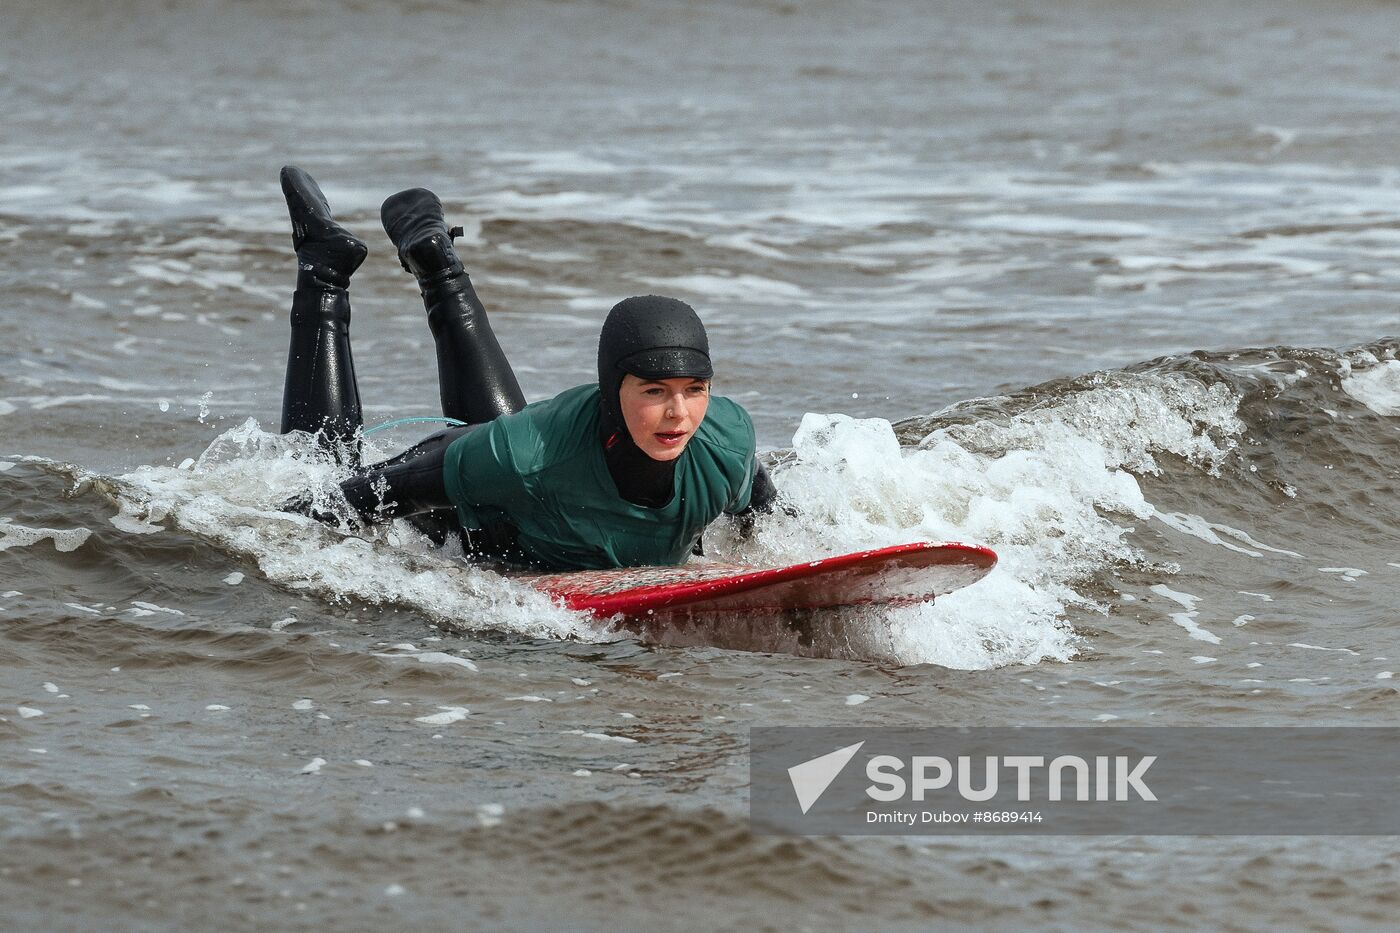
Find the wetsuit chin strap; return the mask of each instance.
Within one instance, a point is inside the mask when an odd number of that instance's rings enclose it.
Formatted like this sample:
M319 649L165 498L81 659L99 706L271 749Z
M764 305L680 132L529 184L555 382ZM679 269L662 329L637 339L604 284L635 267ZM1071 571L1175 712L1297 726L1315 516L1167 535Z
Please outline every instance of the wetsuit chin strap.
M622 498L635 505L654 508L666 505L673 496L676 461L658 461L651 458L637 446L624 424L619 424L607 405L603 405L600 423L600 438L608 471Z

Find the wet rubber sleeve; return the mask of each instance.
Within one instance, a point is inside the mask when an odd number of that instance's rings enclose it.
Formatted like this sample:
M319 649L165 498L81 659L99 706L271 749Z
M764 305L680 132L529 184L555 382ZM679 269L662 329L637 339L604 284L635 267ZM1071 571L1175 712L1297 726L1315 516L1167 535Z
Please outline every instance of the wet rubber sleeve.
M770 514L773 510L774 503L777 497L777 490L770 476L762 463L758 462L751 489L751 493L748 505L740 514Z
M444 479L445 453L455 440L470 429L454 428L432 435L398 456L369 468L341 485L342 492L361 519L368 523L395 519L453 506Z

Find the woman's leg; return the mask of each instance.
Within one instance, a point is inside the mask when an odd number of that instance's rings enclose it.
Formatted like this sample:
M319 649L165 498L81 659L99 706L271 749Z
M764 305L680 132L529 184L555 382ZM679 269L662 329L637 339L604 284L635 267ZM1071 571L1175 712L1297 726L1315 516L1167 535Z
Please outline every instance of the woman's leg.
M310 175L292 165L282 168L281 181L293 227L293 242L298 258L298 276L291 309L291 338L284 390L281 432L299 430L315 433L331 449L358 465L362 414L349 340L350 305L348 295L349 279L366 257L366 246L332 219L326 199Z
M453 249L439 199L426 189L410 189L388 199L381 210L385 229L398 249L402 265L417 277L436 344L443 415L469 425L436 433L397 456L358 473L340 487L362 521L404 517L438 545L463 532L448 498L442 476L445 454L452 441L474 427L525 407L524 397L464 269ZM476 548L474 541L462 541L469 551ZM349 361L347 335L343 360ZM351 368L347 385L355 385ZM348 299L344 315L348 324ZM335 517L315 515L325 521Z
M486 313L454 248L439 199L430 191L420 188L399 192L385 201L380 214L386 231L398 250L402 265L417 277L436 347L443 415L471 424L480 424L522 409L526 402L513 372L493 332Z
M430 191L420 188L402 191L385 200L380 215L387 233L399 252L401 264L417 278L436 347L442 414L474 426L522 409L526 402L513 372L493 332L486 312L452 246L452 234L447 226L440 200ZM438 509L413 516L409 522L439 545L457 535L469 552L478 547L462 529L453 509ZM437 453L423 459L440 461L446 445L436 437L424 442ZM453 440L467 429L458 429L443 434Z

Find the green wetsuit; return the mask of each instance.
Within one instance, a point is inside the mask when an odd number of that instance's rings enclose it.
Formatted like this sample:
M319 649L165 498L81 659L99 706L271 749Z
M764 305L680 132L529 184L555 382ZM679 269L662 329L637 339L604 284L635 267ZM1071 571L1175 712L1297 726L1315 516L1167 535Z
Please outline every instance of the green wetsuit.
M503 416L455 440L446 451L442 480L464 528L475 529L504 524L513 529L517 546L531 564L552 570L595 569L684 563L703 531L722 512L737 513L748 507L757 464L754 426L745 409L725 397L711 397L705 418L676 463L673 498L665 505L653 508L632 504L621 497L607 467L600 437L599 386L589 383Z

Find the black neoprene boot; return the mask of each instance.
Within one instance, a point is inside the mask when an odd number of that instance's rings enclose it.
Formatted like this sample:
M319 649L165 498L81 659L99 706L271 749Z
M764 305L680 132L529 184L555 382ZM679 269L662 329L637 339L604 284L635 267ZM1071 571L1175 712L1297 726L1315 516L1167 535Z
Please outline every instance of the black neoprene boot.
M350 278L366 258L367 248L364 242L355 237L333 219L326 198L312 177L296 166L284 166L280 172L281 184L287 203L293 230L293 243L301 271L310 273L325 284L342 289L348 288Z
M442 414L469 424L484 423L524 407L524 396L492 330L487 315L451 242L461 229L448 229L439 197L425 188L402 190L384 201L380 217L405 269L417 277L437 351Z
M283 400L281 432L297 430L321 434L336 453L358 463L358 430L363 423L349 340L350 305L347 290L350 278L366 257L366 246L332 219L326 199L310 175L292 165L282 168L281 181L291 220L298 261L298 276L291 309L291 338Z
M381 208L381 218L385 231L397 249L402 267L418 278L423 288L429 282L463 272L464 268L453 247L454 233L460 236L460 229L448 229L440 199L430 189L414 188L398 192L384 201Z

